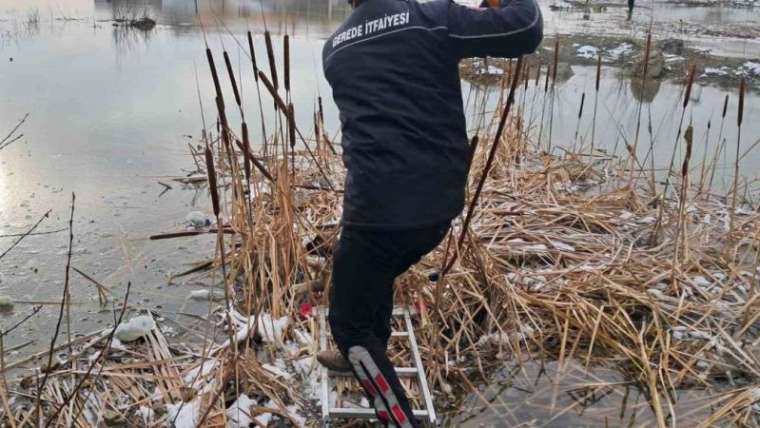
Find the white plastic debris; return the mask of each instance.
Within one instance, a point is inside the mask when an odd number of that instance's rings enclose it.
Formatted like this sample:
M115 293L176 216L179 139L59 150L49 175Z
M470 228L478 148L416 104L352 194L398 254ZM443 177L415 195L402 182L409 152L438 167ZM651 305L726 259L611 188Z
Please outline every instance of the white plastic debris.
M227 422L227 428L241 428L250 426L255 422L251 416L251 407L257 406L257 401L242 393L235 402L226 410Z
M223 292L215 290L203 289L201 290L195 290L190 292L189 297L191 299L201 301L224 301L224 296Z
M153 319L150 315L141 315L131 319L128 322L120 324L116 329L115 336L120 342L131 342L147 335L152 329L156 327L155 321Z
M212 224L211 220L208 215L200 211L192 211L186 216L185 220L188 226L197 229L210 226Z
M171 422L172 420L174 428L195 428L199 420L200 402L198 398L197 398L189 402L181 402L169 404L167 406L167 420Z
M274 320L269 313L263 313L259 316L257 330L263 341L267 343L272 343L281 341L283 335L289 324L289 317L284 317Z

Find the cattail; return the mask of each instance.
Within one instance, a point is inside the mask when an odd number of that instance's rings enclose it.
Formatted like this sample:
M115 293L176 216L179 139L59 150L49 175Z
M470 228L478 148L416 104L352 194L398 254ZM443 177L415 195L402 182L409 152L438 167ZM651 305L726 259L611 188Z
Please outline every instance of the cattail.
M554 65L552 71L552 86L554 89L554 87L556 83L558 64L559 58L559 39L558 37L555 41L554 54Z
M470 150L469 157L468 166L467 170L469 171L476 152L479 141L479 137L480 136L476 135L472 137L470 145Z
M546 92L548 91L549 83L550 76L553 74L551 65L549 66L547 70L547 74L546 74L544 91Z
M260 79L263 83L272 96L274 100L276 105L284 112L288 112L288 107L279 95L274 85L267 77L264 73L260 71L259 74Z
M236 81L231 63L227 51L223 51L223 55L225 63L228 73L237 105L241 107L241 99Z
M244 154L251 151L249 136L246 122L242 122L243 151L245 160L244 163L244 170L247 182L250 183L251 175L251 170L250 163L248 159Z
M597 61L596 76L595 88L596 92L598 92L600 88L600 84L601 70L602 58L600 54Z
M257 65L254 47L251 31L248 31L247 34L250 54L254 75L255 81L258 82L259 78L258 73L259 75L259 70Z
M205 158L208 177L209 189L211 195L212 203L213 208L215 216L218 218L220 214L219 198L217 186L217 179L214 162L213 155L208 145L207 145L205 149Z
M268 30L265 33L265 39L267 51L268 58L269 62L272 82L274 88L278 90L279 89L278 78L275 60L272 42L271 35Z
M586 97L585 90L582 94L578 116L578 119L581 119L583 111L585 100L585 95Z
M237 140L238 149L239 147L243 153L244 157L256 167L269 181L274 182L274 178L268 171L264 165L257 159L254 156L250 150L245 150L244 144Z
M225 109L223 102L218 96L216 99L216 103L218 111L220 125L218 131L221 132L223 139L227 132L228 124Z
M688 177L688 170L690 159L692 154L693 140L693 126L690 124L685 133L684 137L686 141L686 151L682 168L682 177Z
M650 31L647 36L643 66L642 73L642 81L646 81L650 56L651 42L652 36Z
M288 106L288 122L289 128L290 146L292 150L295 146L296 142L296 131L294 111L294 107L292 101Z
M739 94L738 114L737 119L737 124L740 128L743 120L744 106L744 100L745 96L746 82L743 77L740 83Z
M541 71L542 65L540 62L537 67L537 70L535 80L535 86L538 87L540 80Z
M211 50L207 47L206 52L207 59L211 70L212 76L213 81L216 93L216 97L221 100L222 104L224 103L224 99L222 93L220 82L218 76L213 57Z
M687 84L685 95L683 103L684 110L688 105L691 95L695 74L696 68L696 64L692 64L690 68Z
M729 95L728 94L725 96L724 103L724 104L722 112L722 118L725 118L727 111L729 99Z
M324 123L324 115L322 97L320 96L319 95L318 100L319 118L321 123Z
M530 78L530 71L531 67L529 66L525 68L524 79L524 91L527 91L528 89L528 85Z
M286 91L290 91L290 48L289 35L285 33L283 43L284 41L284 83Z
M314 129L315 141L317 146L317 150L319 149L321 140L320 135L320 126L318 114L317 112L314 112L313 117Z

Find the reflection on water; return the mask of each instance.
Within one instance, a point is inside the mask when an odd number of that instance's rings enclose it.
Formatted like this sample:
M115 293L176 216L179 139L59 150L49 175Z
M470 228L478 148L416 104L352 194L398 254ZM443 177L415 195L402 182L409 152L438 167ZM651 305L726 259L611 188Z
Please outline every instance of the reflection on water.
M284 27L293 26L293 21L318 22L316 21L330 22L344 17L348 10L347 2L340 0L175 0L95 0L95 14L102 19L112 16L135 16L147 15L163 24L183 27L203 24L212 27L223 21L225 26L235 26L267 21L273 30L280 30Z
M446 426L467 428L482 427L585 427L652 427L658 424L645 393L628 382L618 370L597 367L587 370L580 364L574 361L566 362L562 369L556 361L543 364L537 361L530 361L522 365L503 369L492 380L488 387L467 398L459 410L463 413L452 418ZM711 393L697 390L678 391L678 400L674 409L679 418L675 423L678 427L699 423L709 412L709 407L704 405L710 401Z
M676 140L683 103L683 85L674 82L648 81L643 88L640 80L614 68L603 68L598 100L594 101L596 68L592 66L572 66L574 73L567 81L558 84L555 94L545 92L544 81L539 85L530 84L527 92L519 98L532 141L544 149L552 147L556 154L563 148L588 150L592 146L607 155L626 158L628 145L638 147L637 156L642 165L650 165L653 159L655 168L662 173L668 169L674 145L679 160L684 148L682 139ZM683 130L691 123L694 127L695 143L692 156L693 174L701 173L701 162L707 160L710 164L717 147L727 145L735 147L737 135L736 124L738 89L731 92L714 87L695 84L684 119ZM743 130L743 147L749 148L760 139L760 122L746 117L757 118L760 113L760 95L754 92L746 94ZM722 150L716 165L715 190L722 191L732 184L733 164L726 151ZM499 99L497 86L484 89L468 89L470 114L477 118L480 111L473 110L485 96L492 107ZM741 160L741 170L753 177L756 166L760 164L760 150L749 150ZM723 100L729 94L729 106L721 133ZM585 93L584 108L579 119L581 100ZM760 189L752 188L751 197ZM597 104L596 121L593 112ZM642 101L641 110L637 101ZM481 123L474 119L473 124Z

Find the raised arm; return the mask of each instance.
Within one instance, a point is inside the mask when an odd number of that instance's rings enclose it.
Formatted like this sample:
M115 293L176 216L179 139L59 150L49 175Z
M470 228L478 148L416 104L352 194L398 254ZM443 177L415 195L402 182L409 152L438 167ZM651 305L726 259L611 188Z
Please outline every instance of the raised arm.
M449 34L459 58L492 56L513 58L525 54L532 53L539 45L543 37L543 22L541 12L536 0L501 0L500 7L482 8L465 7L449 0L448 19Z

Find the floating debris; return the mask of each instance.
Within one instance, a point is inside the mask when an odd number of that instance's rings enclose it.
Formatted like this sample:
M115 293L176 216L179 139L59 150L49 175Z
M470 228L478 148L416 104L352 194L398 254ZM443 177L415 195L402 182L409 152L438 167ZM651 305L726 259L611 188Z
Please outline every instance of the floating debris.
M151 315L141 315L135 317L124 323L118 326L115 332L115 338L122 342L131 342L143 337L147 336L150 331L156 328L156 324Z

